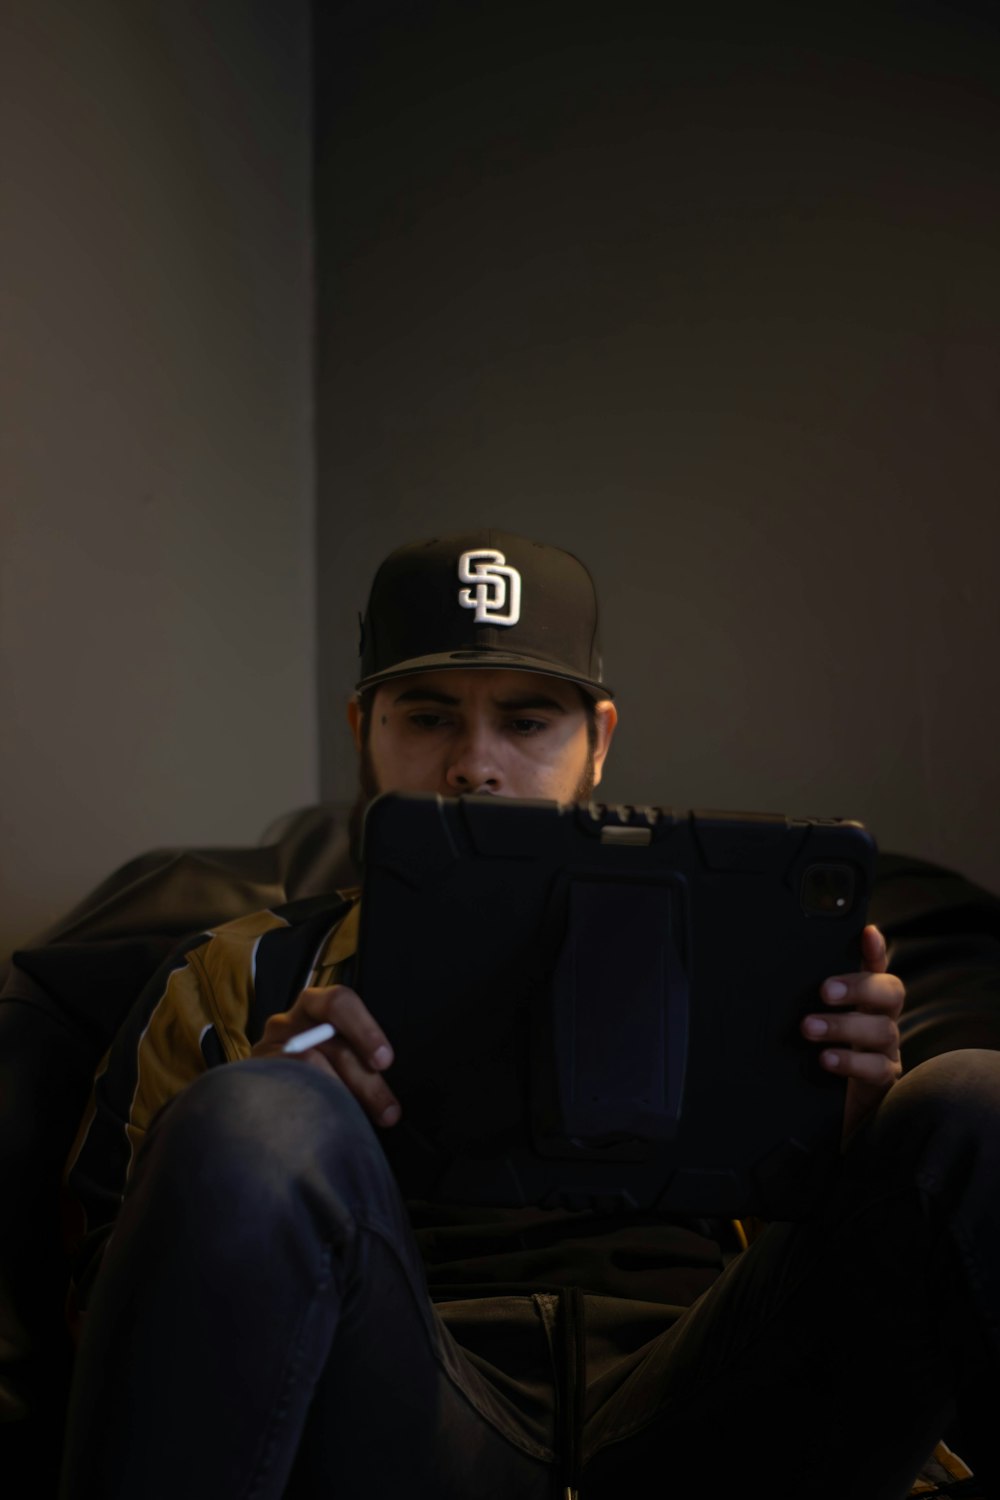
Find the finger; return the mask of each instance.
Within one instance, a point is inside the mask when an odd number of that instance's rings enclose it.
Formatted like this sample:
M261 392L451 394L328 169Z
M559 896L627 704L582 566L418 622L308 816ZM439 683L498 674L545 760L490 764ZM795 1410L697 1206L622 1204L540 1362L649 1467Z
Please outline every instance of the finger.
M879 928L873 924L869 924L864 929L862 935L862 955L865 968L871 973L884 973L887 969L887 953L885 940Z
M262 1041L271 1046L283 1046L293 1039L309 1031L315 1031L318 1025L329 1024L321 998L323 991L302 991L296 1002L289 1011L275 1013L267 1018L262 1033Z
M303 990L289 1014L293 1021L295 1030L304 1030L319 1021L327 1021L334 1026L339 1040L346 1043L370 1068L380 1071L390 1066L394 1059L393 1050L385 1034L356 993L347 986L338 985Z
M298 1031L306 1028L296 1026L291 1012L281 1012L269 1016L264 1025L259 1045L274 1048L281 1048Z
M395 1124L401 1116L401 1108L396 1097L381 1074L366 1067L349 1047L332 1042L319 1049L349 1090L362 1106L373 1123L385 1127Z
M885 973L864 973L835 976L825 980L820 990L821 997L826 1004L840 1008L853 1007L898 1016L902 1010L905 997L905 988L898 976Z
M901 1069L899 1062L879 1052L861 1052L824 1049L819 1055L820 1064L826 1070L877 1088L887 1088L899 1077Z
M802 1032L809 1039L870 1052L880 1052L894 1059L899 1056L899 1032L894 1020L888 1016L854 1011L843 1015L815 1015L806 1017L802 1024Z
M312 1065L318 1065L327 1070L331 1070L331 1064L316 1045L288 1050L296 1038L307 1038L310 1029L315 1033L318 1028L298 1028L291 1012L273 1014L266 1022L260 1040L252 1046L250 1056L255 1057L286 1056L300 1059ZM322 1024L322 1032L327 1034L333 1029L327 1024Z

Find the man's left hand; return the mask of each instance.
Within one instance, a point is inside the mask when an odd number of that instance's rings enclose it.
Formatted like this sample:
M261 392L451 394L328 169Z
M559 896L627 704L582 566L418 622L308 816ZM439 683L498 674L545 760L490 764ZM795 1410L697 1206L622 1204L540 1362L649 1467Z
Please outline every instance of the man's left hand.
M809 1015L802 1021L802 1033L808 1040L822 1044L819 1061L826 1071L848 1077L843 1136L845 1143L902 1074L898 1021L906 995L901 979L887 972L886 944L877 926L867 925L862 933L863 972L830 977L819 991L828 1011Z

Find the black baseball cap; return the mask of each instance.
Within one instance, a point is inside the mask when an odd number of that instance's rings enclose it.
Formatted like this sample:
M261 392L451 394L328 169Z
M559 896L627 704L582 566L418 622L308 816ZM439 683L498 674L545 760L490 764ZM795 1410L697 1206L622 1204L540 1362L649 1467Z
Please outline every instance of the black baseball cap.
M410 673L449 668L507 668L541 673L577 683L598 700L614 696L601 679L597 597L592 577L572 553L500 530L482 529L452 536L433 538L402 547L389 554L375 575L361 626L359 691Z

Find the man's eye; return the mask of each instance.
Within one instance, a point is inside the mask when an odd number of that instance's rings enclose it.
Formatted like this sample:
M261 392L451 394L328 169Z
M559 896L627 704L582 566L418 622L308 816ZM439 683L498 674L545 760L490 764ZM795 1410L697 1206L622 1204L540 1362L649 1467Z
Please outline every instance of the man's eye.
M528 737L542 732L548 727L546 721L531 719L520 718L511 721L511 726L518 735Z
M409 722L419 729L433 730L450 722L445 715L428 712L414 713L409 716Z

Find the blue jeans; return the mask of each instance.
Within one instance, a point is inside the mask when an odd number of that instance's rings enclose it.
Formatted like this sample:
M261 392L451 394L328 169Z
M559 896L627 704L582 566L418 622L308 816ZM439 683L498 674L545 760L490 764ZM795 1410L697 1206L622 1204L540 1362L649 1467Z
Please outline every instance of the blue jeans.
M479 1307L492 1341L475 1348L476 1306L431 1303L407 1215L376 1137L358 1105L338 1081L297 1061L255 1060L213 1069L163 1111L149 1132L94 1290L75 1371L62 1482L63 1500L219 1500L286 1496L352 1500L426 1496L430 1500L547 1500L563 1482L554 1405L537 1396L546 1381L511 1384L491 1350L519 1340L521 1365L544 1367L551 1343L552 1304L544 1296L489 1299ZM608 1358L604 1332L631 1309L608 1298L584 1298L588 1379L581 1397L583 1499L637 1493L649 1472L663 1475L664 1492L725 1496L763 1468L771 1498L889 1500L906 1495L914 1474L959 1407L970 1454L997 1496L995 1418L1000 1379L1000 1053L965 1051L926 1062L897 1085L845 1158L842 1179L810 1222L773 1225L685 1312L650 1307L636 1345ZM770 1473L760 1456L781 1452Z

